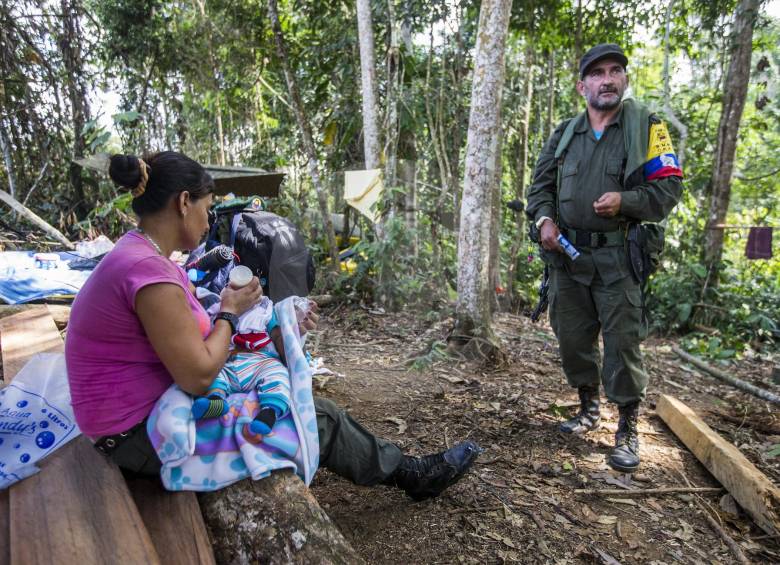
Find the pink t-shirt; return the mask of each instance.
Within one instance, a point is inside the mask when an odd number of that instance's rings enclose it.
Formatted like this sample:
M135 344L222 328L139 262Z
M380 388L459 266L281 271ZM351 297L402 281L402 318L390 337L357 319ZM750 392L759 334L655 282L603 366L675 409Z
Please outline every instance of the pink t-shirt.
M183 269L159 254L143 236L135 232L130 232L119 240L114 248L99 264L75 299L70 316L65 343L65 352L72 403L77 423L84 434L93 438L119 433L127 430L148 416L154 404L174 381L153 348L135 311L135 296L140 289L150 284L169 283L182 287L204 338L208 335L211 326L208 315L189 289L189 282Z

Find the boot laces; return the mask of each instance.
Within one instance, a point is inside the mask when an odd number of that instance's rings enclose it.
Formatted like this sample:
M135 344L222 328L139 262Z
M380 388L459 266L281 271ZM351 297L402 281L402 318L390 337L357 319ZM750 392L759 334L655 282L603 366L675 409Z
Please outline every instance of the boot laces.
M638 422L632 418L626 417L621 417L619 422L618 431L616 439L616 445L619 446L624 445L632 448L633 449L638 440Z
M420 478L435 476L440 472L441 468L446 462L442 453L419 457L411 457L404 462L402 471L408 474L414 475L415 477Z

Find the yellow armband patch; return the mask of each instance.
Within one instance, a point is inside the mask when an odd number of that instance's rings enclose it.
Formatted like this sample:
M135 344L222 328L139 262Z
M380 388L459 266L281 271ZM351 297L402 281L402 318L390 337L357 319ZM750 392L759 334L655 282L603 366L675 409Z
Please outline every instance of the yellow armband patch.
M674 154L671 138L665 123L655 123L650 126L647 161L665 154Z

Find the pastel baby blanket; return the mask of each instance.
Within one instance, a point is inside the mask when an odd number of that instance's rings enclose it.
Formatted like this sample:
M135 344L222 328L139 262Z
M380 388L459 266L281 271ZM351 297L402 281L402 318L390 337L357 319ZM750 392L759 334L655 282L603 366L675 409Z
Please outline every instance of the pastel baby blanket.
M247 441L242 432L243 426L251 421L260 409L256 392L231 394L228 400L230 410L221 418L194 420L191 412L193 397L183 391L176 385L172 385L157 402L148 419L147 432L162 462L161 479L166 489L174 491L186 490L201 491L218 490L247 477L259 480L280 469L291 468L309 485L319 464L319 447L317 423L312 393L312 379L311 370L302 348L302 342L293 303L294 297L289 297L274 306L284 340L285 356L290 375L292 403L290 413L275 424L272 433L255 442Z

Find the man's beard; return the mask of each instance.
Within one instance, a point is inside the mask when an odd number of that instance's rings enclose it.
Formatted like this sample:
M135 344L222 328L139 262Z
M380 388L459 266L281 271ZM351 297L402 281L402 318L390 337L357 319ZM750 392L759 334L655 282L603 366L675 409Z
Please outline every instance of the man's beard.
M588 96L588 102L590 106L599 111L607 111L612 110L619 106L622 99L622 94L619 90L605 91L616 95L615 101L602 101L600 98L600 94L604 94L606 92L602 92L595 95Z

